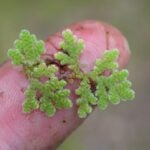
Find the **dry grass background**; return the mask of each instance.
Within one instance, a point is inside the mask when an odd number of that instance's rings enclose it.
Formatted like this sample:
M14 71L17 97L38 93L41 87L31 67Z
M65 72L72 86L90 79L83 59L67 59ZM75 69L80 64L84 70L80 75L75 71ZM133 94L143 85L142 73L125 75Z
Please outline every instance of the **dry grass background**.
M7 49L12 46L12 43L17 36L21 29L25 28L30 30L38 36L39 38L44 39L52 33L60 29L65 25L74 22L85 19L93 19L107 21L120 29L128 39L132 53L132 57L128 67L130 71L130 78L133 82L133 85L136 92L136 99L132 102L122 103L117 106L111 106L105 111L100 111L96 109L94 112L79 129L70 136L62 145L58 150L132 150L150 150L150 95L150 37L150 1L146 0L97 0L78 0L74 1L68 0L45 0L41 1L29 0L24 1L22 0L0 0L0 62L2 63L6 58Z

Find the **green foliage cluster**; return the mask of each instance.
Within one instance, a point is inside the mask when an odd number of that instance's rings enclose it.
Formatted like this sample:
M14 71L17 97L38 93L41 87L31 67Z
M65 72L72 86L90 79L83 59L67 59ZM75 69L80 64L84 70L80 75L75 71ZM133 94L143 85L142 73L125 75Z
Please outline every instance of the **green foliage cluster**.
M72 72L71 73L74 77L80 80L79 87L74 92L79 96L76 102L78 107L78 114L80 118L85 118L88 114L92 112L93 106L97 105L101 109L106 109L109 103L118 104L122 101L132 100L134 97L134 92L131 88L131 83L128 79L128 70L124 69L120 71L118 67L117 59L119 55L119 51L116 49L110 50L106 50L102 58L96 60L96 63L92 71L88 73L84 73L81 69L79 64L79 60L80 56L84 49L84 41L73 34L71 30L68 29L62 32L63 40L60 44L61 51L60 51L55 54L55 58L63 65L67 65ZM8 51L8 55L12 60L13 64L18 65L22 65L24 69L30 83L25 93L26 98L23 104L23 108L24 112L29 113L33 110L39 109L47 114L47 116L53 116L57 109L64 109L72 107L72 103L69 98L70 94L70 90L65 88L66 84L67 84L65 80L60 80L56 75L58 68L54 65L46 65L44 61L40 57L44 50L44 45L42 41L38 41L35 36L30 34L30 32L23 30L20 35L19 40L16 40L14 48ZM111 75L105 76L106 73Z
M59 60L60 61L62 65L66 64L72 69L75 74L76 77L81 80L80 84L78 89L76 89L76 93L79 97L77 100L78 110L78 114L80 118L84 118L91 112L94 105L98 105L100 109L106 109L110 101L113 104L118 104L121 100L125 101L126 100L130 100L134 98L134 92L131 88L131 82L127 80L128 75L128 71L124 69L124 70L119 71L118 66L117 59L119 55L119 51L116 49L110 50L106 50L102 58L96 60L96 63L93 69L90 73L86 73L82 72L79 66L79 59L80 55L82 52L84 47L84 43L83 40L77 38L70 30L67 30L63 32L63 41L60 45L63 50L64 51L56 53L55 58ZM91 87L90 80L95 83L96 90L93 92ZM104 76L106 72L110 72L111 76Z
M79 64L79 59L80 55L82 52L84 48L84 43L82 39L78 39L76 35L72 35L74 34L71 32L72 31L68 29L62 32L63 40L60 44L60 46L63 50L63 51L56 53L55 56L56 59L59 60L62 65L68 65L70 69L72 69L76 75L79 75L83 73L80 71Z
M60 109L69 108L72 106L72 101L68 98L71 92L67 89L65 89L66 84L66 80L59 80L57 76L56 75L57 70L58 72L58 68L54 65L49 65L47 66L44 61L40 58L41 55L44 51L44 45L43 41L38 41L35 36L35 35L30 34L30 32L25 30L22 30L20 34L19 40L16 40L14 44L14 48L8 50L8 55L12 60L13 64L18 65L22 65L27 76L29 81L29 85L25 93L26 98L23 104L23 110L25 113L29 113L34 110L39 109L47 114L47 116L52 116L56 113L56 109Z
M40 55L44 52L45 48L44 50L44 45L43 41L39 40L38 41L35 35L31 35L29 31L25 30L22 30L20 34L19 39L14 42L14 48L8 50L8 56L12 59L12 63L16 65L25 65L29 66L34 64L38 62L39 60L40 62Z

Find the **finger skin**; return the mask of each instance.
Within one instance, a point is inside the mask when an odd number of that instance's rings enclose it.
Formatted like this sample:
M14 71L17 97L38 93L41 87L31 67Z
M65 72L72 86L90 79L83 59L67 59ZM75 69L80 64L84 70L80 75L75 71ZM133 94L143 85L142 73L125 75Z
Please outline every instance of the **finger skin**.
M22 113L22 104L24 100L24 95L23 93L27 86L28 82L20 67L15 67L9 62L8 62L1 66L0 71L0 149L9 150L53 150L74 130L82 123L84 119L79 119L77 115L77 108L75 104L72 109L64 110L59 110L54 117L49 118L39 111L35 111L29 115ZM93 68L96 59L101 57L106 49L118 48L120 51L120 55L118 61L121 69L127 64L129 57L130 52L126 41L122 34L115 28L107 24L95 21L88 20L77 23L71 25L67 27L71 29L78 37L82 38L85 42L85 48L80 58L80 65L81 69L85 72L89 72ZM54 53L60 50L59 43L62 39L60 32L58 32L48 38L45 42L46 52L43 57L48 59L52 57ZM74 81L73 85L70 82L67 86L71 91L70 97L74 103L76 99L75 90L78 86L78 81Z

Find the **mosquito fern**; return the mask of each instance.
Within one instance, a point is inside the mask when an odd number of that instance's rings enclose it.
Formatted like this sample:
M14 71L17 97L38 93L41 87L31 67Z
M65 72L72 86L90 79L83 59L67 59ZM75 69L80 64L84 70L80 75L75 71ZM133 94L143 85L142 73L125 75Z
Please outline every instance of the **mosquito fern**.
M63 30L62 35L63 39L60 44L61 51L57 52L55 55L55 59L60 62L62 66L66 65L71 71L67 78L73 77L80 80L79 87L74 91L78 97L76 103L78 107L78 114L80 118L84 118L92 112L93 106L97 105L101 109L106 109L109 103L118 104L122 101L132 100L134 97L134 92L131 88L131 83L128 79L128 70L124 69L120 71L118 68L117 60L119 55L119 50L115 49L111 50L106 50L101 58L96 60L95 66L92 71L88 73L84 73L81 69L79 63L79 59L84 49L84 41L73 34L71 30L68 29L64 31ZM66 109L72 107L72 101L69 99L70 95L70 90L66 88L67 83L68 79L61 79L56 75L59 69L56 65L47 65L41 57L45 50L43 41L37 40L36 36L31 34L26 30L22 30L20 34L19 39L14 42L14 48L8 50L8 55L14 65L21 65L27 77L29 84L25 92L25 100L23 104L23 112L28 113L38 109L47 114L47 116L52 116L56 113L57 109ZM105 76L105 75L107 71L111 75Z
M123 70L119 71L118 66L117 59L119 55L119 51L116 49L110 50L106 50L102 58L96 60L96 64L91 72L87 73L82 72L79 66L79 58L83 51L84 47L84 43L82 39L78 39L71 31L72 30L65 30L62 35L63 36L63 40L60 44L62 51L55 54L55 58L60 61L62 65L66 65L66 63L69 67L74 73L76 77L77 78L81 80L79 87L76 89L76 93L79 97L77 100L78 110L78 114L80 118L83 118L87 116L87 114L91 113L94 105L98 105L100 109L106 109L110 101L113 104L117 104L122 100L124 101L129 99L129 100L134 98L134 92L131 88L131 82L127 80L128 75L128 71L127 70ZM96 90L92 91L91 80L94 84ZM104 75L107 70L107 72L109 71L111 75L106 77Z
M90 83L89 79L85 77L81 82L79 87L80 88L76 89L76 94L81 97L77 99L77 105L79 106L78 111L78 115L82 118L86 117L87 115L88 114L92 112L92 106L90 105L94 105L97 104L97 97L95 97L91 90Z
M69 108L73 105L72 104L71 100L68 98L71 92L67 89L65 89L66 84L66 80L60 80L56 75L57 70L58 72L58 68L54 65L49 65L47 66L43 60L41 58L41 54L45 51L44 46L44 42L42 41L37 40L37 38L28 31L26 30L22 30L20 34L19 39L15 41L14 46L14 48L8 50L8 54L9 58L11 58L13 64L18 65L22 65L29 81L29 85L26 90L25 93L25 100L23 104L23 111L26 113L30 113L31 111L39 109L47 114L47 116L53 116L55 113L57 109L62 109Z
M45 48L44 50L44 45L43 41L39 40L37 40L35 35L30 34L30 32L26 30L22 30L20 34L19 39L15 41L14 46L14 48L13 49L9 49L8 54L8 55L12 60L13 64L18 65L32 65L38 62L39 60L40 62L40 55L44 52Z
M55 58L60 61L61 64L64 65L68 65L70 69L72 69L76 75L81 75L82 73L79 67L79 59L80 55L82 52L84 48L84 43L82 39L78 39L76 35L73 34L71 30L68 29L62 32L63 40L60 44L60 47L64 50L61 52L59 52L55 54Z

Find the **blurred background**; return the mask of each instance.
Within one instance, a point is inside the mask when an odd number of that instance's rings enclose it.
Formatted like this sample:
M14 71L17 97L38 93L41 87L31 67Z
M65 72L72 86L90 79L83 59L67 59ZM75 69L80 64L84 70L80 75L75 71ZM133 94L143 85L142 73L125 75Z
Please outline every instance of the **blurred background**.
M11 47L13 42L17 37L21 29L25 28L36 34L40 39L44 39L51 34L69 24L78 21L85 19L94 19L108 22L120 29L128 39L132 53L132 56L128 68L130 71L130 80L132 80L134 88L136 92L136 96L135 101L123 103L117 106L111 106L105 111L100 111L96 109L92 115L57 149L60 150L150 150L150 75L150 4L150 0L73 0L40 0L0 0L0 63L2 63L6 58L7 49Z

